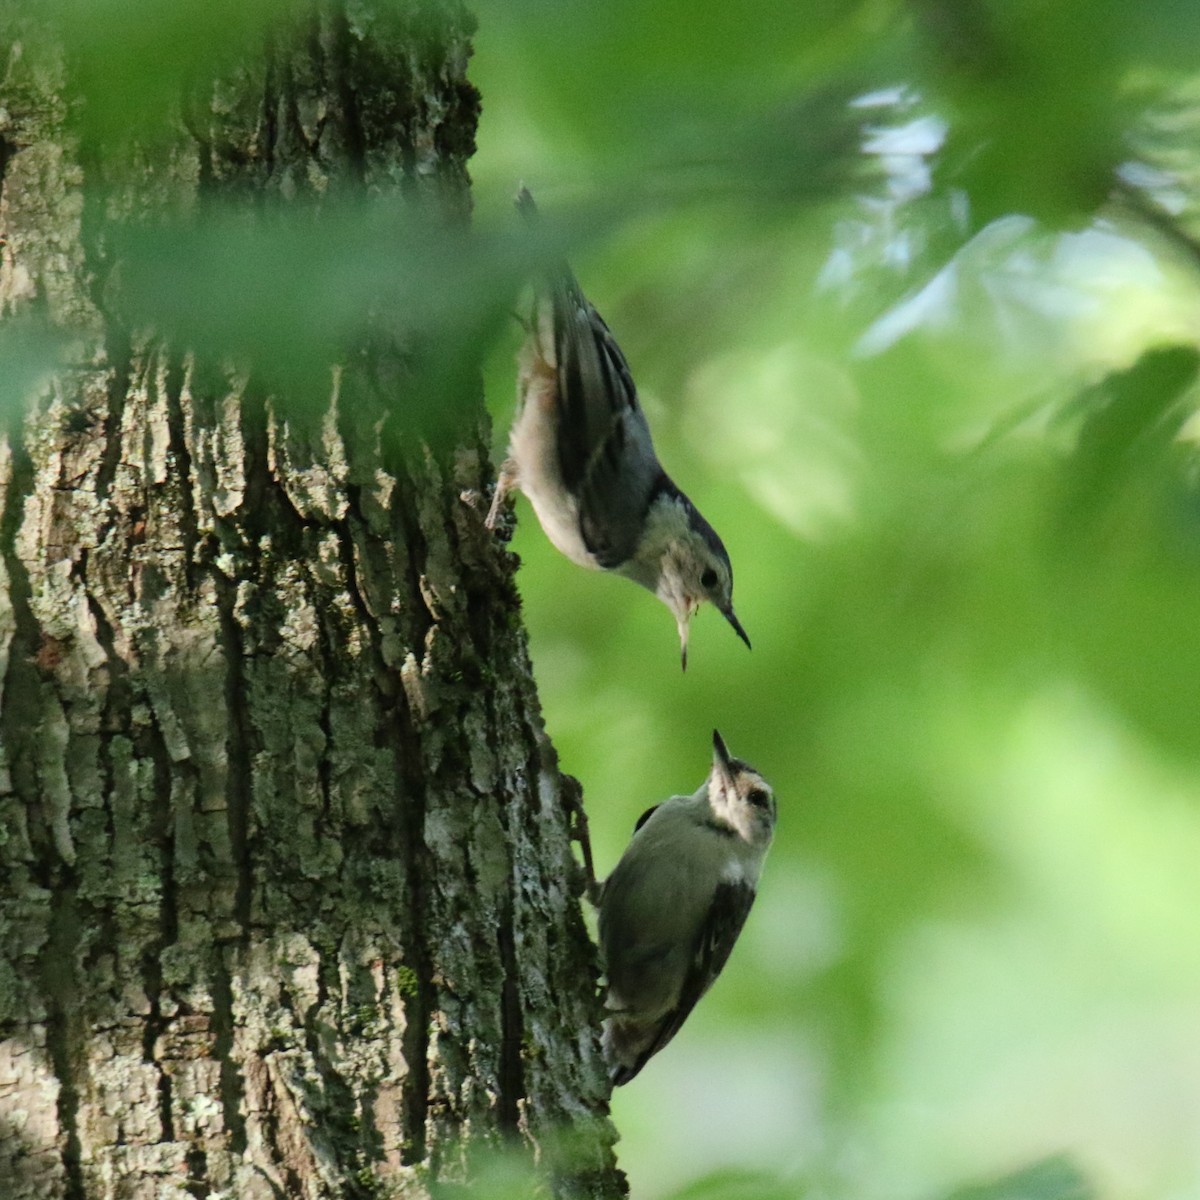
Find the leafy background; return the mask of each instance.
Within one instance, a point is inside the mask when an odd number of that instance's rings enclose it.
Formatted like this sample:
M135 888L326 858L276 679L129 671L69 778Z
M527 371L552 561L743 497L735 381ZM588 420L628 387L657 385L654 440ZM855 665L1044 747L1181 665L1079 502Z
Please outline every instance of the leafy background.
M735 565L737 611L755 643L749 654L713 611L699 615L683 677L669 613L626 582L582 573L553 552L522 502L514 545L545 716L565 767L583 780L600 870L612 867L645 806L700 783L712 726L776 783L782 818L757 905L729 968L673 1044L613 1099L634 1197L773 1196L933 1197L1005 1177L988 1195L1200 1196L1200 499L1194 443L1200 288L1195 185L1200 164L1200 10L1192 4L883 2L518 4L482 2L473 76L484 97L474 176L478 224L503 225L517 180L526 181L631 361L666 465L722 533ZM486 377L499 446L512 411L514 329L496 344Z
M756 647L749 653L712 610L697 618L686 676L667 610L626 582L580 571L553 552L522 500L514 546L546 720L565 768L583 780L599 868L612 867L644 807L701 782L713 726L776 784L782 817L758 904L727 971L672 1045L613 1100L636 1200L1131 1197L1200 1197L1200 464L1196 461L1197 333L1200 328L1200 7L1191 0L750 0L738 5L676 0L474 0L480 24L472 75L483 95L472 240L449 245L383 201L325 202L316 219L210 211L203 222L132 221L120 232L125 305L199 350L253 352L295 405L371 313L451 339L462 371L483 363L499 453L512 408L518 284L542 255L565 251L631 360L664 462L722 534L735 561L737 610ZM89 153L151 140L171 116L180 81L229 68L290 5L283 0L63 0L47 5L87 99L70 114ZM31 319L0 330L0 403L11 404L79 349L57 326ZM545 216L535 240L520 233L510 202L518 179L532 187ZM500 1177L492 1196L529 1190Z

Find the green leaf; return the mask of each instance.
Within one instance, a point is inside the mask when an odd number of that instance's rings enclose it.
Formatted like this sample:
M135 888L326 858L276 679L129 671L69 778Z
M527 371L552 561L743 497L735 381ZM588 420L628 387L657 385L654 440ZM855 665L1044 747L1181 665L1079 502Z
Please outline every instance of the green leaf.
M1090 1200L1095 1194L1088 1182L1076 1165L1067 1157L1055 1156L1021 1169L995 1181L967 1186L951 1193L945 1200Z

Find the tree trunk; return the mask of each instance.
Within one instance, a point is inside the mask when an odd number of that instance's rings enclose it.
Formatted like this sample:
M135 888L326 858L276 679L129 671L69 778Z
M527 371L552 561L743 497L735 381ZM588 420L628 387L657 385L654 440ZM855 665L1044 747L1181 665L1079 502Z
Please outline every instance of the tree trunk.
M477 1143L522 1146L562 1196L622 1196L596 1033L596 958L579 911L580 873L570 849L569 790L543 732L507 557L484 531L479 500L490 472L477 378L460 366L430 375L469 394L433 398L454 416L453 438L431 442L408 422L419 356L383 336L327 373L321 410L308 418L263 379L121 320L107 216L167 203L297 203L337 191L404 195L461 224L469 208L464 160L472 147L478 99L464 79L471 23L454 3L436 11L417 1L331 12L274 32L261 56L226 72L169 143L125 153L124 175L74 131L69 58L33 48L9 11L0 113L0 314L38 313L71 336L72 361L29 409L13 415L0 458L0 1179L13 1200L427 1196L443 1183L470 1179Z

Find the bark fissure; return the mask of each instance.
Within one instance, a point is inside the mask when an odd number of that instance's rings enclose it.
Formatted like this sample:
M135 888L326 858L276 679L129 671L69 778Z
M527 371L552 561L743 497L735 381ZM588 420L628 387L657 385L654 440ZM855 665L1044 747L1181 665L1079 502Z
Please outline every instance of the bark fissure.
M406 972L404 1055L408 1070L403 1083L404 1108L401 1162L415 1165L427 1159L430 1092L430 1025L439 1002L434 975L435 956L425 932L432 916L426 886L432 860L426 852L425 835L427 804L424 756L417 728L419 717L402 686L397 691L389 732L399 792L409 922L403 933L403 953ZM424 560L424 539L408 502L407 473L401 464L394 472L395 483L388 519L406 556L402 582L409 590L403 610L410 624L405 640L411 647L424 645L431 618L420 592L419 580ZM363 590L356 583L351 592L365 605ZM383 446L395 443L385 436Z
M343 8L339 6L332 16L334 69L333 73L340 110L342 139L344 148L347 175L353 184L361 187L367 176L367 159L366 138L357 91L353 83L354 73L352 62L354 47L349 20Z
M171 1075L161 1055L170 1027L162 968L163 953L178 939L178 901L176 877L175 809L172 793L172 772L169 752L161 728L155 723L148 723L138 731L135 742L153 765L155 785L152 789L145 827L148 841L159 867L156 926L144 945L139 968L148 1006L142 1038L142 1059L157 1071L158 1107L163 1141L175 1140L174 1093Z
M80 941L80 920L77 905L75 873L64 865L54 877L45 881L53 892L48 939L40 961L40 975L46 1012L46 1042L49 1055L59 1085L57 1111L62 1141L62 1161L66 1175L64 1200L87 1200L82 1167L82 1154L79 1124L80 1094L79 1064L83 1059L79 1007L79 984L76 972L77 957Z
M237 586L214 565L208 566L216 597L219 634L225 669L224 697L228 713L225 748L228 775L225 790L227 836L234 887L231 915L237 930L236 942L216 945L211 954L214 1054L219 1064L219 1095L223 1125L228 1134L230 1151L235 1155L245 1154L249 1144L243 1108L245 1088L241 1065L235 1056L235 1014L230 958L250 944L255 869L251 857L251 825L253 748L251 742L252 721L247 693L244 638L237 616Z
M349 1200L374 1200L369 1187L360 1176L364 1164L363 1135L353 1091L327 1052L331 1031L326 1022L329 1006L337 988L337 952L331 948L321 947L317 974L317 990L315 1002L308 1006L302 1017L305 1043L322 1083L322 1102L325 1112L323 1135L341 1175L346 1181L345 1197Z
M204 1200L211 1195L211 1189L208 1182L208 1157L204 1150L198 1147L193 1147L188 1152L186 1157L187 1169L186 1191L197 1200Z
M156 1068L158 1075L158 1116L162 1124L163 1141L175 1141L174 1095L170 1074L161 1056L161 1048L171 1023L163 1007L162 954L179 936L178 901L175 886L175 844L170 763L167 747L156 725L145 729L141 739L154 763L157 784L146 824L150 845L156 854L160 876L157 928L145 947L140 965L148 1009L142 1036L142 1059Z
M499 945L504 974L501 999L502 1019L500 1079L501 1085L499 1115L501 1129L514 1136L519 1128L521 1104L525 1097L523 1056L524 1052L524 1025L521 1008L520 977L513 934L513 918L510 910L501 921L499 931Z
M262 126L259 149L266 179L270 180L276 169L276 145L279 134L277 107L282 101L283 90L277 85L277 75L281 68L273 38L267 36L264 54L263 90L261 99L262 111Z
M179 502L177 515L182 535L184 572L191 594L196 591L197 547L200 539L193 481L193 461L186 434L185 419L182 404L182 394L187 372L184 362L169 357L164 373L164 392L167 414L168 447L175 471L174 485L178 490Z
M369 538L369 523L363 511L361 499L361 487L351 484L345 489L348 511L345 520L334 522L333 526L338 536L338 545L349 594L356 613L369 633L373 657L381 668L385 667L382 631L378 620L360 582L356 553Z
M245 649L243 634L237 616L237 586L222 575L219 569L213 568L211 574L217 598L217 608L225 668L225 698L230 718L227 728L226 752L229 769L226 793L227 806L226 814L230 856L235 882L233 916L239 929L242 945L246 944L250 938L254 879L254 872L250 854L253 764L252 721L248 698L247 681L243 668Z
M229 713L226 746L227 761L226 810L230 857L235 879L233 914L243 947L249 942L254 881L250 851L254 744L253 740L254 718L250 706L246 668L247 649L239 617L237 580L228 578L218 565L209 568L214 587L225 668L225 699ZM267 521L269 477L266 410L261 398L248 387L242 397L241 412L245 498L241 512L243 527L238 530L241 554L250 560L254 576L260 574L262 540Z
M333 700L333 686L328 683L336 669L335 656L336 652L323 621L318 628L321 641L321 655L326 668L323 677L326 681L324 691L316 717L317 724L327 747L335 744L336 738L332 716ZM334 775L334 764L331 753L324 753L319 756L316 765L320 798L320 818L325 828L332 836L335 826L333 807Z
M9 162L18 149L17 145L0 133L0 201L2 201Z
M162 1012L160 996L157 989L161 987L161 976L155 979L153 971L146 970L147 987L155 987L155 991L150 994L150 1003L143 1033L143 1060L158 1069L158 1091L159 1115L163 1141L175 1141L172 1080L168 1072L164 1070L157 1057L157 1044L167 1026Z
M397 477L392 510L393 527L407 555L408 567L404 580L408 588L404 610L409 623L408 634L409 644L415 647L425 646L430 631L438 617L431 607L422 583L426 576L429 548L419 514L421 499L414 491L410 476L401 470Z
M124 411L131 381L133 354L132 344L125 330L117 323L111 322L106 326L105 355L108 366L106 395L107 403L103 422L104 454L97 470L95 487L98 500L107 501L110 497L124 446L121 430ZM111 529L114 517L110 510L98 531L101 543Z
M34 663L45 643L31 607L31 588L28 570L17 552L16 539L24 513L24 499L32 485L33 467L18 430L13 429L8 437L11 459L10 474L0 517L0 553L4 560L11 631L6 676L3 682L3 707L0 711L0 729L4 730L2 742L15 789L29 799L36 795L26 764L31 750L20 736L20 727L37 708L39 685ZM20 786L23 779L27 779L27 787Z
M245 1086L240 1066L234 1056L234 1004L231 975L225 956L235 953L232 946L219 946L214 949L212 956L212 1023L214 1035L213 1052L219 1063L219 1094L224 1127L228 1134L230 1151L236 1155L244 1155L248 1146L246 1122L242 1112L245 1095Z
M405 990L406 1024L403 1039L403 1050L408 1069L403 1082L404 1109L401 1162L412 1166L425 1160L428 1152L427 1140L430 1082L429 1057L431 1019L436 1006L437 990L434 980L433 955L424 934L429 914L425 882L428 864L424 852L425 801L423 781L415 769L420 761L420 747L407 722L400 719L395 722L394 762L405 800L401 814L403 824L409 925L403 932L403 955L408 986Z

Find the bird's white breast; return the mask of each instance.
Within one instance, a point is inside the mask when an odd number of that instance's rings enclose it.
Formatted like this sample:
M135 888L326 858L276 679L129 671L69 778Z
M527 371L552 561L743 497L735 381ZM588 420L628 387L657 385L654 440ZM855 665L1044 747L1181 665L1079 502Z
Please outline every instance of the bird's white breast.
M564 487L559 466L557 446L556 380L544 368L522 371L522 406L510 434L510 455L517 465L519 486L530 501L546 536L560 552L579 565L596 569L598 565L582 539L577 501Z

